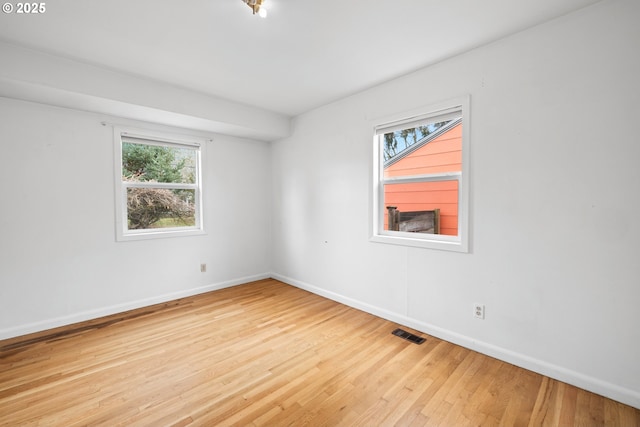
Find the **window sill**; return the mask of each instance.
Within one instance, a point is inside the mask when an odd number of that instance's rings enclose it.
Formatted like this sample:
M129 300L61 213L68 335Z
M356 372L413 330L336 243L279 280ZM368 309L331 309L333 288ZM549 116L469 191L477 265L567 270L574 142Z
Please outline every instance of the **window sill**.
M202 235L208 234L203 229L188 229L186 230L168 230L156 231L148 230L134 233L120 234L117 235L117 241L132 241L143 240L160 239L178 237L182 237Z
M469 253L467 243L458 239L454 240L445 238L441 239L420 238L412 237L410 233L400 233L404 235L397 236L393 235L374 235L370 237L370 242L389 244L412 247L431 249L441 250L465 253Z

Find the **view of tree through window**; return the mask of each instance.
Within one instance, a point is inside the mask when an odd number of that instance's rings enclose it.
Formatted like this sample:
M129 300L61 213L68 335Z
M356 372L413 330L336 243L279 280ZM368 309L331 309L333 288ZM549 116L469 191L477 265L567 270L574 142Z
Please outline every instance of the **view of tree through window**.
M416 143L450 122L449 120L401 130L384 134L384 141L383 154L385 162L391 159L395 156Z
M195 226L196 221L196 206L197 160L197 149L188 147L179 147L168 145L147 144L131 140L122 141L122 179L125 184L127 199L127 228L130 230Z

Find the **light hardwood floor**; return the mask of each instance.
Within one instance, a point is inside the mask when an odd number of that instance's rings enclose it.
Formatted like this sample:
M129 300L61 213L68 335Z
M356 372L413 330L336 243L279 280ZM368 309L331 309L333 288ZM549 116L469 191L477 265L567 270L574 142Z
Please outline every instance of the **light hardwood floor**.
M0 426L40 425L45 426L245 426L417 426L428 425L459 426L474 425L499 426L640 426L639 410L423 334L427 341L419 346L390 334L398 325L284 284L268 279L30 336L0 341Z

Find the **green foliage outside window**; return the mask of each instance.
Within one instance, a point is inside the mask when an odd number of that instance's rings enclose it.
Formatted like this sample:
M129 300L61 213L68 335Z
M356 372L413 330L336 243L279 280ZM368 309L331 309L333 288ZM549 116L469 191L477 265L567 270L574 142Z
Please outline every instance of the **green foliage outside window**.
M450 122L450 120L422 126L420 126L384 134L383 158L386 163L388 161L416 143Z
M122 167L123 181L130 182L161 183L175 183L192 184L196 182L195 170L196 152L192 149L124 142L122 146ZM190 189L176 189L155 187L151 186L142 188L130 186L127 190L127 220L129 229L142 229L190 226L195 225L195 191Z

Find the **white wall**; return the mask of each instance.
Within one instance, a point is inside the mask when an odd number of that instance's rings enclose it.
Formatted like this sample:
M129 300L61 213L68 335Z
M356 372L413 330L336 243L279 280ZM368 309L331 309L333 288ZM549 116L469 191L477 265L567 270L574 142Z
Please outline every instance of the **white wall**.
M635 0L609 0L295 118L292 136L272 144L274 207L273 219L274 269L280 279L511 362L640 407L640 249L640 144L636 125L640 115L640 3ZM393 246L368 241L370 201L371 120L465 94L471 94L471 254ZM486 321L472 317L473 302L486 304Z
M0 98L0 339L57 326L268 276L270 269L270 183L264 177L270 175L269 145L263 142L162 127L106 116L4 98ZM145 128L213 138L206 146L203 168L205 236L180 237L132 242L115 242L114 174L112 127L99 124L104 120ZM200 263L207 263L207 273L200 273Z

